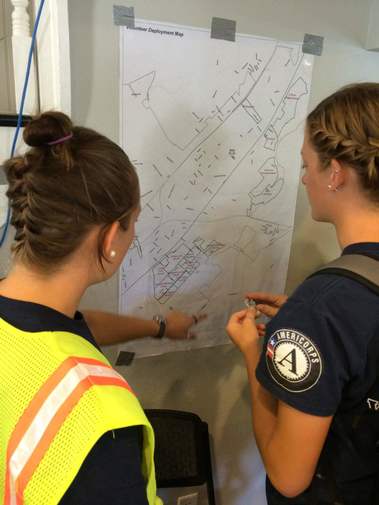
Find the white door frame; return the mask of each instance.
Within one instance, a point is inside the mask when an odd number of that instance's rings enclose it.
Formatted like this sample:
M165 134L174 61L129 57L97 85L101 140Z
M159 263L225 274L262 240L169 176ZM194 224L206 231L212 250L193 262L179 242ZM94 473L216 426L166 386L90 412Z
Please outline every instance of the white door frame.
M27 95L24 108L24 114L32 114L51 109L60 110L68 114L71 114L71 89L68 8L67 0L45 0L37 34L36 48L37 60L33 58L33 64L31 70ZM40 0L11 0L13 8L12 17L12 50L17 109L19 110L31 39L32 27L29 14L30 11L35 19L40 4Z

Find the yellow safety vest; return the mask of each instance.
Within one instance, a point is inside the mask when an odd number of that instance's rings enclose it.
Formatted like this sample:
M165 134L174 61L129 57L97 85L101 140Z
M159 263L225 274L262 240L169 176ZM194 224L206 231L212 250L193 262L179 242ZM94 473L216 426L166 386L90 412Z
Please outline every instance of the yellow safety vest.
M143 458L142 471L147 483L147 496L149 505L163 504L156 494L154 462L154 436L152 428L131 388L122 376L113 369L104 355L85 339L68 332L59 331L23 332L0 319L0 503L6 505L57 505L74 479L87 455L100 437L110 430L139 425L143 426Z

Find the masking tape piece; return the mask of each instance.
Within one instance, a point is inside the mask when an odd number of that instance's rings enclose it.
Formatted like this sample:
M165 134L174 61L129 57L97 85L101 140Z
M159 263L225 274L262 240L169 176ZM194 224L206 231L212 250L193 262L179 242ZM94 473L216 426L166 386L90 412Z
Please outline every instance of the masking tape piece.
M118 26L125 26L128 28L135 29L135 22L134 7L119 6L115 5L113 7L113 12L114 24Z
M135 354L136 353L125 351L120 351L116 362L116 366L127 366L131 364L134 358Z
M236 21L220 18L214 17L212 18L211 33L211 38L225 40L234 42L236 34Z
M305 34L304 37L302 48L303 53L321 56L321 55L323 51L323 47L324 37L316 35L309 34Z

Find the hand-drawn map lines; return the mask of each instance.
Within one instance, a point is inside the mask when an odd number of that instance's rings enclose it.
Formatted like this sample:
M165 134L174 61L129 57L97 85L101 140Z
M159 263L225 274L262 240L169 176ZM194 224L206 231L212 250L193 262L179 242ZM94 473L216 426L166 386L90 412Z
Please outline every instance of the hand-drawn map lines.
M201 130L195 128L196 134L186 145L181 146L174 142L167 133L159 118L158 114L155 111L150 99L150 92L156 78L157 71L153 71L125 84L131 89L131 96L138 97L142 94L135 91L133 85L151 76L151 81L146 93L146 98L143 104L145 108L150 110L154 117L159 127L170 144L182 151L185 151L194 141L208 126L208 122L212 120L216 117L220 120L220 126L228 117L223 118L220 116L224 115L223 110L230 100L234 101L237 105L237 109L239 105L235 100L234 95L240 95L241 89L246 83L249 76L254 81L254 72L258 72L260 69L260 64L262 61L256 52L256 60L258 64L253 65L247 61L241 70L247 68L245 78L238 86L238 90L231 95L221 106L215 105L215 112L209 116L205 117L199 117L196 112L192 111L192 115L197 119L199 124L201 123L205 124ZM214 99L218 93L218 89L216 89L211 97ZM253 88L251 88L247 95L249 95ZM229 110L228 113L232 114L234 112ZM214 132L213 130L210 134L211 136ZM266 67L269 63L268 61Z
M135 284L151 270L155 273L159 269L167 274L167 280L161 278L162 282L154 283L154 291L160 301L163 297L167 300L167 293L173 293L173 286L176 286L175 292L195 270L194 265L186 260L192 258L193 248L185 244L185 237L219 192L224 185L230 178L249 154L254 147L261 139L273 126L273 120L276 116L280 106L283 106L285 100L290 98L287 93L292 88L299 67L303 61L300 57L286 89L266 126L256 140L253 145L249 147L244 155L235 166L228 176L224 179L218 188L194 218L191 224L170 249L159 259L153 257L155 263L146 270L132 283L126 289L128 292ZM257 122L262 121L257 116L257 111L254 115L254 107L248 99L260 79L265 75L265 71L272 60L278 47L284 47L277 45L270 58L261 73L259 77L244 97L215 129L193 149L172 174L173 175L179 170L195 151L199 152L201 145L209 139L236 110L242 106L243 110ZM163 264L169 257L171 253L178 260L177 269L169 272ZM184 243L187 248L187 252L183 253L180 257L177 254L178 248L184 247ZM172 182L168 179L157 191L160 195L163 188L166 184ZM287 123L293 119L292 116L282 127L277 133L278 137ZM172 193L174 186L172 186L169 195ZM153 201L151 200L144 205L148 205ZM162 202L160 199L160 204L162 208ZM218 174L219 178L223 174ZM224 103L228 103L229 99ZM152 112L155 117L154 111Z
M254 83L245 96L234 108L225 118L222 122L213 129L200 143L195 146L178 166L172 173L171 177L176 174L187 161L199 147L203 144L220 129L223 125L229 118L242 104L251 94L261 79L263 78L265 71L273 59L277 50L286 46L277 45L274 50L271 56L262 70L258 78ZM154 71L139 78L131 82L135 83L140 80L153 73L155 74L155 71ZM157 193L161 191L168 182L167 180L157 189ZM296 75L296 72L299 67L301 63L302 59L301 58L295 70L294 75ZM145 205L151 203L152 199L150 199ZM288 47L289 51L293 49ZM239 89L240 90L242 86L240 84ZM165 133L166 139L168 135ZM174 142L169 141L174 145ZM229 98L226 103L231 99ZM190 144L193 142L191 140Z

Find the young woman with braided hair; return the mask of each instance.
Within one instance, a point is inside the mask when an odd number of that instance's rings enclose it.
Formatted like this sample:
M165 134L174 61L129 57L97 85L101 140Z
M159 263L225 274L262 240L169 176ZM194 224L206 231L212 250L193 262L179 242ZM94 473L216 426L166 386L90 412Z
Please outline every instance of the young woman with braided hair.
M161 502L156 496L153 456L154 439L152 429L128 383L114 371L98 346L149 336L179 339L187 338L189 330L197 318L173 311L157 322L95 311L77 312L79 301L88 286L108 279L118 268L133 240L135 223L140 212L138 179L134 168L121 148L105 137L87 128L74 126L68 117L58 112L48 112L34 119L26 126L23 136L30 148L25 155L8 160L5 169L9 184L8 195L12 210L12 223L16 231L13 247L13 264L8 276L0 282L0 339L1 355L0 378L0 501L5 504L46 505L129 505L151 505Z
M291 296L252 292L247 295L256 301L256 309L272 318L267 326L255 324L254 308L232 315L227 327L231 338L244 354L251 391L253 430L267 472L266 489L268 504L370 505L379 503L379 290L362 284L357 278L348 278L330 270L322 275L314 275L305 280ZM363 260L372 263L374 273L379 269L379 83L361 83L343 88L322 101L307 117L302 155L304 164L303 183L307 191L313 218L317 221L328 222L334 225L344 261L354 255L365 255L377 261ZM262 352L259 342L259 334L265 334Z

